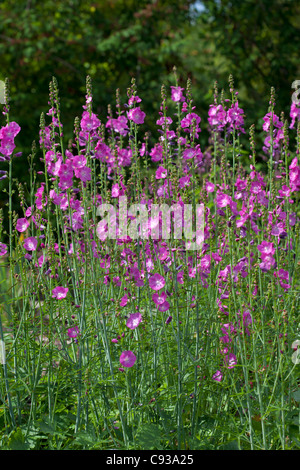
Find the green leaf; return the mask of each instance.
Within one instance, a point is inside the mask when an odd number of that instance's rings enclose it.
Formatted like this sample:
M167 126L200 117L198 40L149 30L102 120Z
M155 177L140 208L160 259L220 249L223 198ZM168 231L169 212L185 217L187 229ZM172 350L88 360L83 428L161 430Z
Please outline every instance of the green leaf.
M292 395L295 401L297 401L299 404L300 400L300 390L293 392Z
M225 444L221 447L221 450L241 450L239 446L239 444L237 440L233 440L235 441L230 441Z
M25 444L25 437L23 434L21 429L19 427L17 430L13 432L9 440L9 444L8 445L11 450L29 450L29 446L26 442Z
M160 446L161 433L159 427L156 425L152 423L148 424L144 424L139 430L136 437L136 440L143 450L158 449Z

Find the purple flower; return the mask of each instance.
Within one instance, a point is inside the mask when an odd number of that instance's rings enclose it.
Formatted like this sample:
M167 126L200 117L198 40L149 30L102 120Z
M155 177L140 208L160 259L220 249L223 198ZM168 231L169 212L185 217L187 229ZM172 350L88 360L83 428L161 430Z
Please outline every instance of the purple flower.
M52 298L56 298L57 300L65 298L67 294L69 289L68 288L60 287L62 286L58 286L52 290Z
M13 140L16 135L20 132L21 128L16 122L12 121L0 130L0 139L2 139Z
M69 328L67 332L67 333L70 339L71 338L76 338L79 334L79 330L78 326L74 326L74 327Z
M4 256L7 252L8 250L7 245L6 245L2 243L0 243L0 256Z
M195 149L193 148L188 148L184 150L182 156L184 160L190 159L194 158L195 154Z
M133 329L137 328L141 321L142 321L142 317L140 313L137 312L130 315L129 319L127 320L126 325L128 328Z
M121 298L120 305L121 307L125 306L128 302L128 297L129 296L125 295Z
M230 352L227 356L226 354L224 361L227 365L228 369L232 369L237 364L237 360L235 354L231 353Z
M155 174L156 179L163 179L167 177L167 170L161 166L159 166L156 171L156 176Z
M230 196L226 195L228 194L219 193L216 198L216 202L218 207L225 207L230 204L232 200Z
M34 237L29 237L25 239L23 244L24 248L28 251L35 251L37 247L37 243L38 243L36 238Z
M208 193L213 192L214 192L215 186L213 183L208 181L207 183L206 181L206 190Z
M163 153L163 149L161 145L157 144L151 149L150 153L151 159L154 162L160 161L162 158Z
M224 110L222 105L210 105L210 108L208 114L209 116L208 121L211 126L217 126L218 130L221 130L226 124L226 111Z
M158 309L160 312L164 312L168 310L169 310L170 306L169 302L167 301L163 302L165 303L159 304Z
M262 256L262 259L264 259L266 255L274 255L275 251L274 245L272 242L262 241L262 243L261 244L257 246L258 251L260 251Z
M128 367L128 368L132 367L135 363L136 361L136 357L132 351L123 351L121 354L120 358L120 362L124 367Z
M75 156L72 161L73 168L80 168L85 166L87 162L87 160L85 156L83 155L78 155L80 156Z
M155 293L152 295L152 299L156 305L160 305L164 303L166 300L166 293L164 292L159 293Z
M168 317L165 323L167 326L172 320L172 316L168 316Z
M82 117L80 125L81 125L81 129L86 132L91 132L89 131L96 130L101 124L101 122L100 121L94 113L91 113L91 117L90 114L87 110L82 113Z
M213 380L220 382L222 381L223 375L221 371L217 370L215 374L212 377Z
M132 109L126 114L128 115L128 119L133 121L134 123L138 124L142 124L144 123L144 119L146 115L143 111L141 111L140 107L137 107Z
M187 186L190 186L190 180L191 176L190 175L186 175L186 176L179 178L179 186L181 189Z
M25 232L29 226L29 221L25 218L20 218L17 220L16 229L19 232Z
M160 290L161 289L165 286L165 279L160 274L156 273L157 274L152 275L149 280L149 284L150 288L156 291Z
M184 88L179 87L181 86L174 87L176 86L171 86L171 98L174 102L178 102L186 100L185 99L182 92L183 92Z
M120 194L120 188L118 184L118 183L114 184L112 186L111 192L111 196L114 197L114 198L119 196Z
M83 167L75 168L75 176L84 182L92 180L91 179L91 168L84 166Z

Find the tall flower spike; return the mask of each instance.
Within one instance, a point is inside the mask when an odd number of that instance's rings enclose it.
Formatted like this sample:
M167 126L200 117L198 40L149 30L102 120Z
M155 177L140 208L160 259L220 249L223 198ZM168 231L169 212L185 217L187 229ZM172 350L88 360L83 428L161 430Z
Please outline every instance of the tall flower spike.
M10 88L9 79L7 78L5 79L4 90L4 103L8 109L9 106L10 96Z
M7 78L5 79L4 88L4 104L3 115L6 115L7 124L9 121L9 113L10 105L9 107L10 96L10 92L9 79Z

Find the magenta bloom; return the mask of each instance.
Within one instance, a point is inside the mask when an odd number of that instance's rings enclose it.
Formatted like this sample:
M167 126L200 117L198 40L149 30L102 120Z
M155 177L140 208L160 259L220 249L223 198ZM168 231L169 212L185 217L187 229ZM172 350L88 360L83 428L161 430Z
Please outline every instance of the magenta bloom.
M165 303L159 305L158 308L159 311L161 312L165 312L165 311L169 310L170 306L169 302L167 301L163 302Z
M221 371L217 370L215 374L212 377L213 380L220 382L222 381L223 375Z
M4 256L7 252L8 250L7 245L6 245L2 243L0 243L0 256Z
M111 192L111 196L114 197L114 198L119 196L120 194L120 188L118 184L118 183L114 184L112 186Z
M29 237L25 239L23 244L24 248L28 251L35 251L37 247L37 243L38 243L36 238L34 237Z
M236 356L232 353L228 353L230 354L226 355L224 361L227 365L228 369L232 369L237 364L237 360Z
M84 182L92 180L91 179L91 168L84 166L83 167L75 168L75 176Z
M188 148L184 150L182 155L183 159L187 160L188 159L192 159L195 155L196 153L194 148Z
M25 218L20 218L17 220L16 229L19 232L25 232L29 226L29 221Z
M137 328L141 321L142 321L142 317L140 313L136 312L138 313L131 314L129 318L126 323L126 326L131 329L133 329Z
M156 144L151 150L150 152L151 160L154 162L160 161L162 159L163 153L163 149L161 145L160 144Z
M167 170L161 166L159 166L156 171L156 179L163 179L167 177Z
M138 124L142 124L144 123L144 119L146 115L140 108L141 107L137 107L132 109L126 114L128 115L128 119L133 121L134 123Z
M220 193L222 194L218 194L216 198L216 202L218 207L225 207L230 204L232 200L231 197L226 194Z
M206 181L206 191L209 192L214 192L215 186L213 183L208 181L207 183Z
M163 292L159 294L158 293L154 293L152 296L152 299L156 305L160 305L164 303L166 300L166 294L167 293Z
M85 156L83 155L78 155L73 158L72 163L74 169L77 168L81 168L85 166L86 166L87 160Z
M171 97L172 101L176 102L183 101L186 99L183 97L183 93L182 93L184 89L179 86L175 87L176 86L171 86Z
M120 359L120 363L125 367L131 367L135 364L136 360L136 357L132 351L123 351L121 354Z
M257 246L258 251L260 251L263 259L266 255L271 255L273 256L275 252L274 244L272 242L262 241L262 243L261 244Z
M68 288L60 287L62 286L58 286L52 290L52 298L56 298L57 300L65 298L67 294L69 289Z
M21 128L16 122L12 121L0 130L0 139L2 139L13 140L16 135L20 132Z
M69 328L67 332L70 339L71 338L76 338L79 334L79 330L78 326L74 326L74 327Z
M181 189L187 186L190 186L190 180L191 176L190 175L186 175L186 176L179 178L179 186Z
M128 296L126 295L125 295L121 298L120 305L121 307L125 306L127 304L128 300Z
M149 284L150 288L156 291L160 290L161 289L165 286L165 279L160 274L156 273L157 274L152 275L149 280Z

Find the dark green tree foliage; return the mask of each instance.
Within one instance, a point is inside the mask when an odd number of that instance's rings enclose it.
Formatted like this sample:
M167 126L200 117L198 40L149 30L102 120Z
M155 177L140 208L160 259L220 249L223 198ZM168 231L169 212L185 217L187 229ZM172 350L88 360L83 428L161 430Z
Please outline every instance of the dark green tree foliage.
M180 63L180 51L173 46L176 42L176 38L185 35L184 27L190 22L189 4L191 0L156 1L152 2L145 0L112 0L108 1L68 0L61 2L46 0L42 2L35 0L1 1L0 10L0 42L1 70L3 77L8 77L11 84L11 118L16 120L22 126L22 150L29 153L33 138L38 139L40 113L47 110L49 83L53 75L57 78L60 90L62 118L65 134L72 138L74 117L81 115L84 102L86 74L92 77L95 106L94 111L105 120L107 113L107 104L114 105L116 88L120 88L122 103L127 100L126 91L130 84L132 76L136 78L139 91L143 98L143 107L147 113L158 112L160 96L160 87L164 79L171 73L174 64Z
M292 0L245 0L241 1L219 0L202 0L201 5L201 13L194 28L194 64L193 74L197 79L201 74L214 76L222 87L226 87L228 74L233 73L236 87L240 92L241 106L247 110L248 118L253 122L265 114L271 87L275 87L277 108L285 111L287 118L289 111L293 91L291 87L293 80L300 79L299 52L300 30L300 3ZM204 52L207 60L200 59Z
M102 121L106 120L108 103L114 111L116 89L120 88L121 104L127 100L126 93L132 77L136 78L139 94L143 98L142 106L147 115L144 127L157 137L155 122L158 116L161 84L174 85L172 69L176 64L180 86L185 86L188 77L192 79L194 102L202 118L200 140L202 146L208 144L205 130L208 106L213 102L213 84L217 79L220 89L228 90L228 76L232 72L239 93L240 105L247 114L246 128L261 119L267 110L270 89L273 85L276 91L277 109L283 109L288 117L292 82L300 77L298 54L300 8L298 2L285 0L246 0L242 1L214 0L197 1L193 0L67 0L60 2L52 0L3 0L0 5L0 36L1 78L9 77L11 88L11 118L20 124L22 131L16 142L18 151L23 151L23 159L15 160L13 175L24 178L24 162L31 149L32 140L36 140L38 147L40 114L48 110L48 88L52 76L57 77L61 99L61 115L66 140L72 138L74 117L81 115L84 102L86 76L91 75L93 85L94 110ZM1 188L7 184L3 179Z

